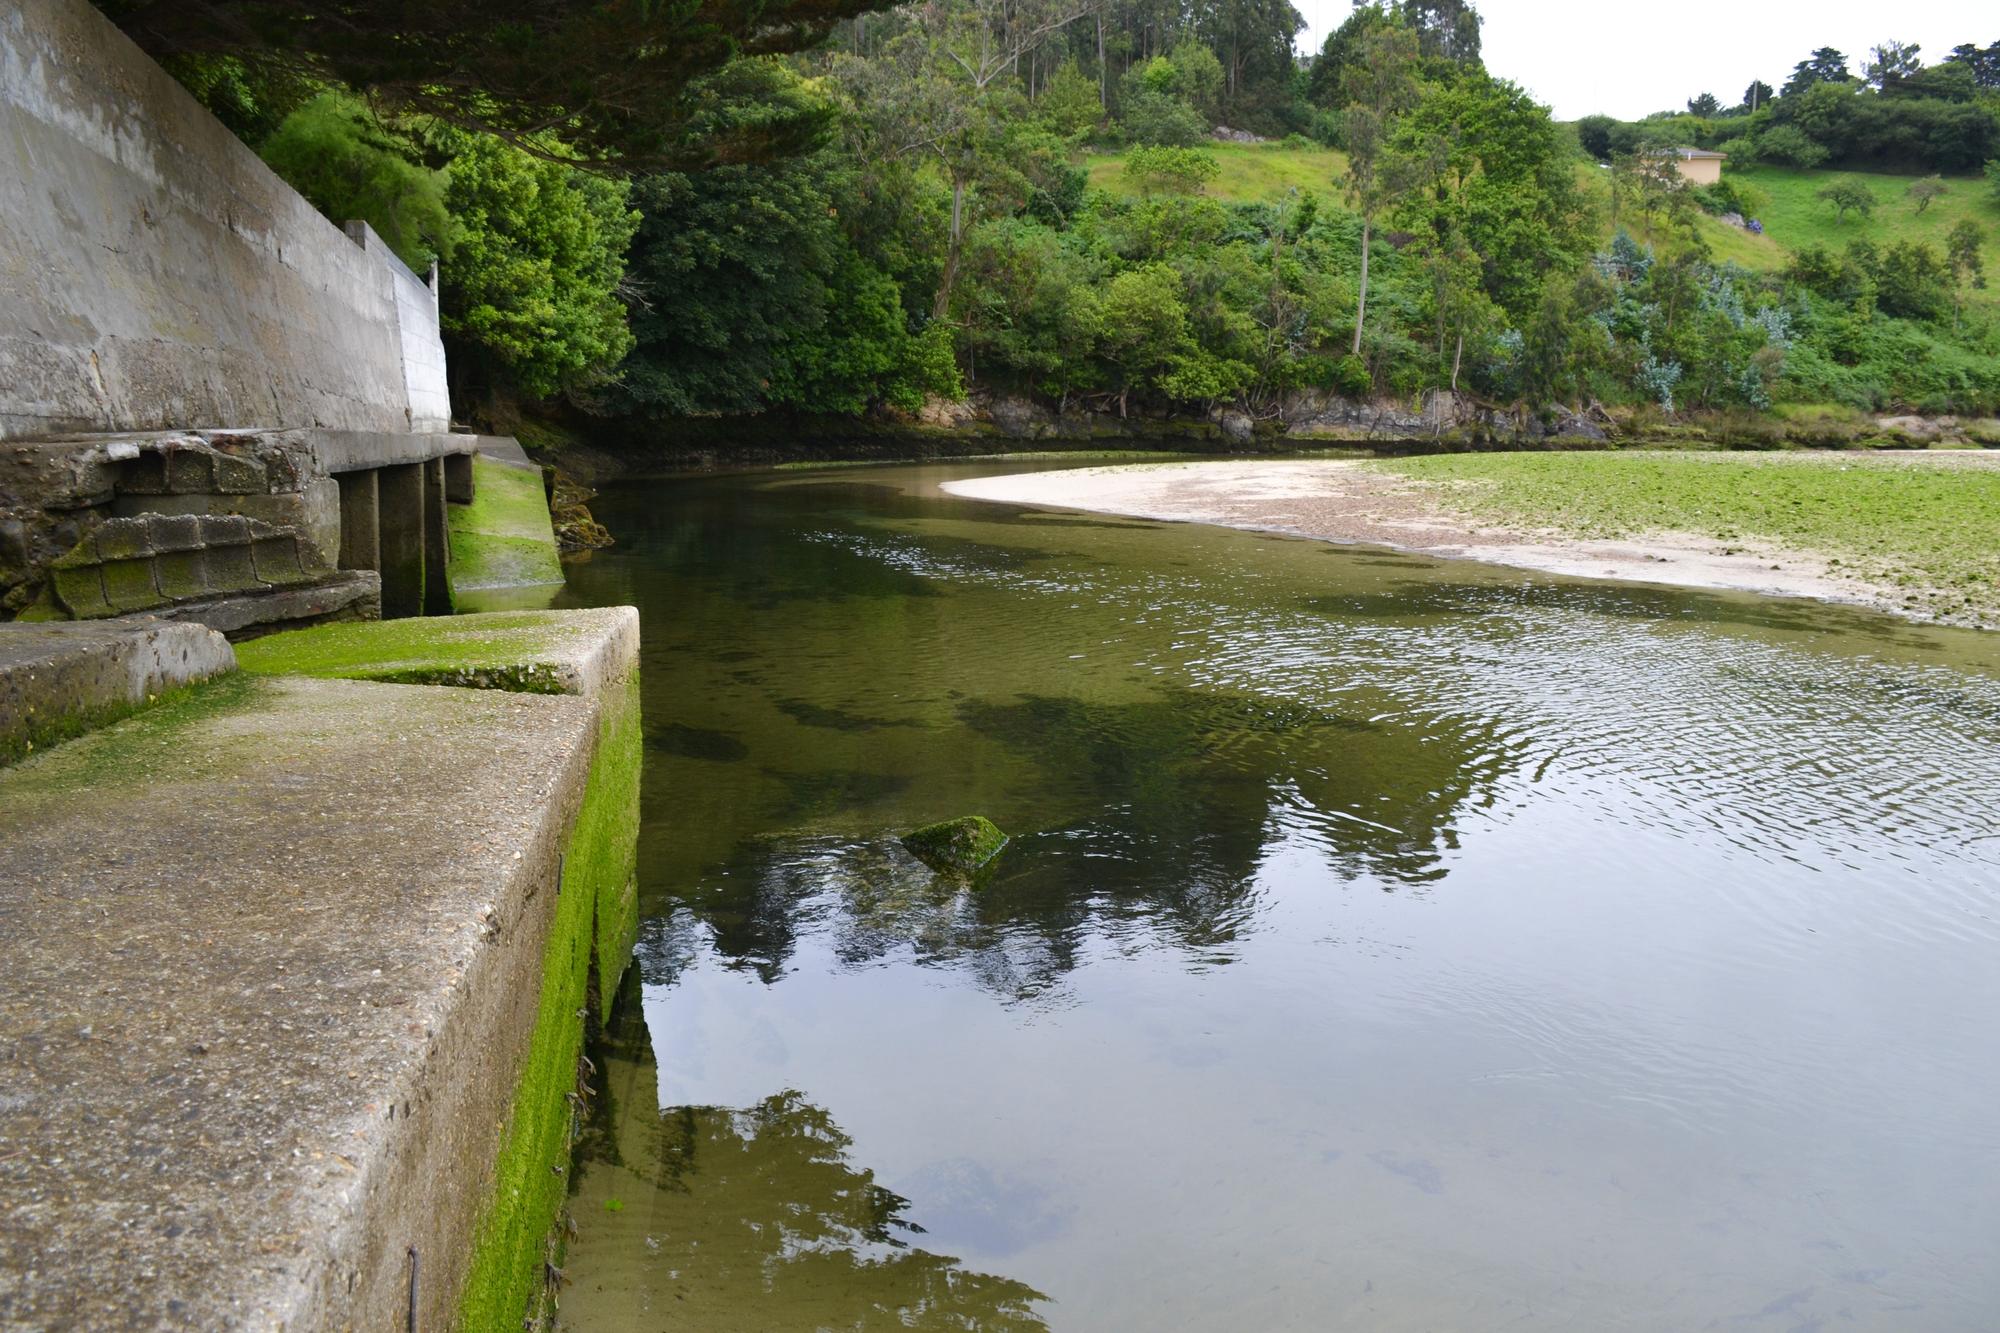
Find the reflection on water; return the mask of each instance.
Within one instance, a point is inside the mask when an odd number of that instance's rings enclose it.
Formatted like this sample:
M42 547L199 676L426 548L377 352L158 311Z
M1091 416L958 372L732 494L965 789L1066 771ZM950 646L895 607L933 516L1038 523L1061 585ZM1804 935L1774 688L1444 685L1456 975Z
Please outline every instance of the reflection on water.
M625 544L574 572L575 596L642 608L649 733L640 968L581 1173L563 1323L576 1329L1193 1328L1990 1329L2000 1302L1991 1241L2000 1234L1999 1014L2000 649L1994 640L1800 603L1599 584L1198 528L1087 519L951 500L930 487L967 466L665 481L610 493L603 512ZM976 890L931 874L895 843L911 825L985 812L1017 837Z

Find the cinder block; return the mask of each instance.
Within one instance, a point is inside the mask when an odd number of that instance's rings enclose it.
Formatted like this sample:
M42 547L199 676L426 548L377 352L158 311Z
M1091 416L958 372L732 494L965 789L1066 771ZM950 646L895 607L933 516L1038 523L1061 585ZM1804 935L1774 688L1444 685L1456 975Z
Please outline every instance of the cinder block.
M168 493L166 455L158 450L147 450L136 457L119 464L116 489L119 493L128 494L161 495Z
M166 600L157 587L152 559L107 561L101 568L104 598L121 613L145 610L162 605Z

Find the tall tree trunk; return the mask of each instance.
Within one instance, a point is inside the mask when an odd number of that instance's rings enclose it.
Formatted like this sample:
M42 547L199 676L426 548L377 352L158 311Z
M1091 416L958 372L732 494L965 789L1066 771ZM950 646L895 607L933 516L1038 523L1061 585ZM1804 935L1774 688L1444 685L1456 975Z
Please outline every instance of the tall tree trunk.
M1458 334L1456 350L1454 358L1451 386L1452 392L1457 394L1464 347L1464 335L1462 331Z
M1351 354L1358 356L1361 354L1369 285L1370 247L1372 235L1372 219L1364 213L1364 227L1361 245L1361 268L1356 321Z
M1099 81L1100 109L1108 112L1108 67L1106 60L1103 14L1100 10L1096 17L1097 57L1099 66Z
M961 176L953 174L952 205L950 219L948 251L934 310L934 319L941 320L948 318L950 301L959 267L962 243L965 184Z

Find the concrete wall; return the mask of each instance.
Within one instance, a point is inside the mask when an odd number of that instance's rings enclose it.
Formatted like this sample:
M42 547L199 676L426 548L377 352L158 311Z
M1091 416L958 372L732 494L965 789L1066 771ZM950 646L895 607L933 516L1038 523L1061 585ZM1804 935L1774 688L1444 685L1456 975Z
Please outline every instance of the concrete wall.
M84 0L0 0L0 440L115 431L244 427L306 427L381 432L440 429L448 417L433 304L426 321L414 277L351 241L278 177Z
M345 227L348 237L372 256L377 257L389 271L398 329L406 393L413 430L443 432L450 427L450 405L437 295L431 279L419 278L365 222L351 221Z

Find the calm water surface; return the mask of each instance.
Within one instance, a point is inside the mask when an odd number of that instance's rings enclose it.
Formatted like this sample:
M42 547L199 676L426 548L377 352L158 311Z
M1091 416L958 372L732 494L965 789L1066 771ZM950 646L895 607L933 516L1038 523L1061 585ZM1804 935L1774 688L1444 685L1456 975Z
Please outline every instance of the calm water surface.
M1161 1329L1993 1330L2000 1312L2000 640L1798 603L1595 584L1249 534L1025 510L940 496L936 482L1014 464L769 473L628 485L600 503L622 546L572 571L573 597L642 608L648 746L639 975L598 1057L603 1083L579 1178L562 1321L572 1330ZM897 832L976 811L1017 835L990 880L967 892L905 857Z

